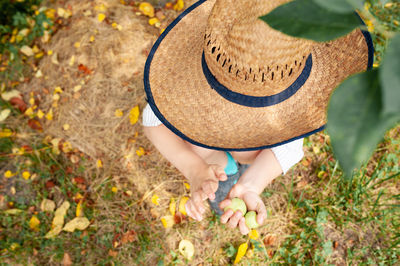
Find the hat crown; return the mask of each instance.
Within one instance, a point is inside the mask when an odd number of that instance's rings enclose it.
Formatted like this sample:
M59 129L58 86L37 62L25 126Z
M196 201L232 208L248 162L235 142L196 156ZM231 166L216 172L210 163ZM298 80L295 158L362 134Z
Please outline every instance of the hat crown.
M289 1L287 0L271 0L267 1L251 0L217 0L208 19L208 23L204 37L204 53L208 68L219 82L234 92L254 96L268 96L276 94L284 90L299 77L315 42L292 37L273 29L258 17L268 13L278 6Z

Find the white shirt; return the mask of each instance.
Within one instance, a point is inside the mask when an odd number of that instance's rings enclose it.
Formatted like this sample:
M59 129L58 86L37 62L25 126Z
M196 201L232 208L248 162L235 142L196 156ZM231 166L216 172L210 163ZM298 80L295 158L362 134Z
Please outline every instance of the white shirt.
M294 165L301 160L304 155L303 149L303 138L301 138L279 146L272 148L271 149L281 166L284 175L293 165ZM148 103L143 111L143 115L142 120L143 126L149 127L161 125L162 123L156 116L149 105Z

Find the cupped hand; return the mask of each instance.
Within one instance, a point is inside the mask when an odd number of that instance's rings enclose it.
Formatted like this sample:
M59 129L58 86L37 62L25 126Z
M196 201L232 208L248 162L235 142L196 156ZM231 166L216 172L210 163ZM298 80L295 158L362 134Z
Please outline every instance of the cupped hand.
M188 216L199 221L201 221L203 217L202 216L206 210L204 206L204 200L208 199L213 200L215 199L215 193L218 188L218 182L227 180L227 176L225 173L223 168L218 165L213 164L205 166L205 169L201 169L197 174L190 179L191 197L185 205L186 213L187 211Z
M255 211L257 214L256 220L259 225L262 225L264 221L267 216L267 211L265 206L261 198L257 192L253 189L237 183L233 187L228 195L227 199L223 200L220 204L220 208L223 209L231 204L231 198L241 198L245 202L248 211ZM246 225L244 215L239 211L234 212L229 208L221 217L221 222L228 225L229 227L234 228L239 227L240 232L244 235L249 234L250 230Z

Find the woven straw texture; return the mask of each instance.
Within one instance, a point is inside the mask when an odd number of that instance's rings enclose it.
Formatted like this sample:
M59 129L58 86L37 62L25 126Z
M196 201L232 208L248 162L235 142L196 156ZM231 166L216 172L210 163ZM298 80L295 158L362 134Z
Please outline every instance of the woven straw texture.
M237 150L269 146L286 141L318 129L326 123L326 108L333 89L348 76L366 69L368 60L368 47L360 30L356 30L337 40L325 43L318 43L290 37L274 30L257 18L286 1L228 0L209 0L201 4L190 12L168 32L156 50L149 69L149 82L154 103L161 114L172 126L194 142L211 147ZM254 108L233 103L225 99L210 87L203 73L201 59L203 50L208 67L219 82L232 91L251 96L269 96L283 91L298 78L303 69L307 57L311 53L313 62L310 75L304 85L293 95L286 100L271 106Z

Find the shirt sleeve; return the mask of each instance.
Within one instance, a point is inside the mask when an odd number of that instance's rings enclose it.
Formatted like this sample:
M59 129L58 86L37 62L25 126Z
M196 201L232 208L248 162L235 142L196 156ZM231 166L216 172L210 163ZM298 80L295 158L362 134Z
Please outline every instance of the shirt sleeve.
M281 166L284 175L285 174L286 174L289 169L294 165L300 161L304 155L303 148L303 138L300 139L296 140L295 140L285 144L272 148L271 149Z
M144 109L143 111L142 118L142 122L143 126L150 127L158 126L162 124L162 123L157 117L154 113L149 104L147 104Z

